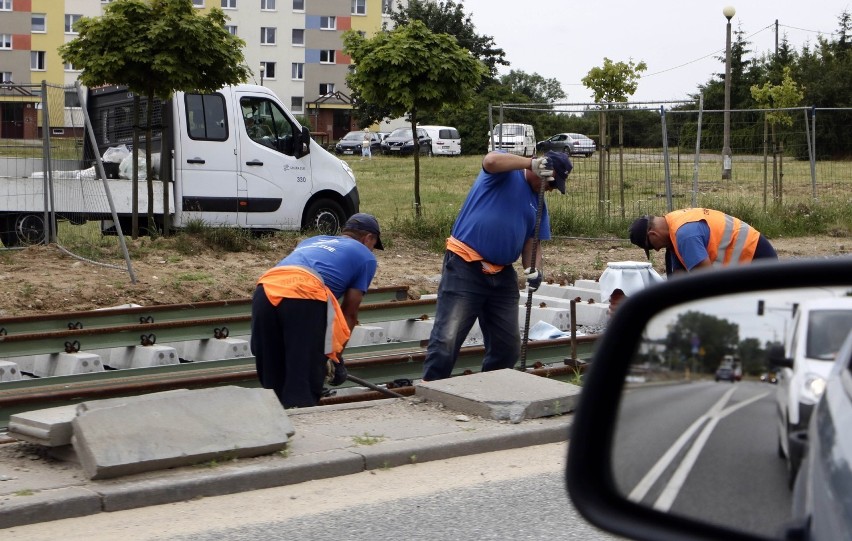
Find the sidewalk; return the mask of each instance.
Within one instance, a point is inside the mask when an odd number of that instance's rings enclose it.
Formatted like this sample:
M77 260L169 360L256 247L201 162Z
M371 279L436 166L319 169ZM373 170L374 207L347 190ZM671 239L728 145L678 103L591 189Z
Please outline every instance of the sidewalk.
M103 480L89 480L79 465L49 458L44 447L22 442L0 445L0 528L180 501L201 497L221 495L353 474L364 471L567 440L569 432L572 412L579 387L514 371L500 371L417 385L416 397L291 410L286 413L296 431L283 450L269 455L225 461L210 461L200 464ZM513 384L519 378L522 385L507 385L507 376Z

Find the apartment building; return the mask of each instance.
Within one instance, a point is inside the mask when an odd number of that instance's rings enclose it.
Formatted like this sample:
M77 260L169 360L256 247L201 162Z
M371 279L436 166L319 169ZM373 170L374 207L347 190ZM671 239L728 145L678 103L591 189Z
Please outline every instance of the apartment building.
M245 41L244 57L254 76L249 82L268 86L297 114L306 115L315 131L326 132L331 139L337 139L352 128L351 99L345 80L351 60L342 50L342 33L349 29L363 32L367 37L380 30L390 10L396 8L397 0L191 0L200 11L219 6L229 19L226 24L229 31ZM75 37L73 25L81 17L98 17L112 0L0 0L0 82L11 82L19 85L38 84L44 81L56 84L73 84L80 72L76 66L63 64L57 50L59 46ZM21 95L20 89L0 84L0 138L37 138L37 113L40 95L37 89ZM68 93L65 108L77 106L76 95Z

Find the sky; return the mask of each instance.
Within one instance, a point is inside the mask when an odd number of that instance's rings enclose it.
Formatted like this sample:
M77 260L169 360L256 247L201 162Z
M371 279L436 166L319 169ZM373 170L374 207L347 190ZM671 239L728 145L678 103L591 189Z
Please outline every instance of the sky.
M737 11L732 19L732 36L738 29L744 32L754 56L775 51L775 20L779 25L779 44L785 35L793 48L799 52L805 43L816 44L818 35L829 37L838 30L838 17L844 10L852 12L852 0L737 0L714 2L703 0L654 0L646 2L631 0L596 0L579 2L570 0L456 0L472 18L477 34L493 36L496 46L504 50L511 66L499 68L502 75L513 69L558 80L568 97L563 103L586 103L592 101L592 94L580 81L591 69L602 65L605 56L614 62L643 61L648 64L631 102L686 100L716 74L725 72L723 62L726 40L726 19L722 12L730 4Z

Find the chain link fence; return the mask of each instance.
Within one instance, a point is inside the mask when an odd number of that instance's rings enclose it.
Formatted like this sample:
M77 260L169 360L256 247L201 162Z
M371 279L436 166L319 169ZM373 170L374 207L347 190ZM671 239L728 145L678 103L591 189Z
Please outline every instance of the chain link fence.
M19 85L7 84L0 86L0 101L3 105L0 131L0 241L6 251L37 244L51 244L68 255L95 264L125 270L133 282L134 275L122 232L113 227L106 236L102 230L102 220L110 220L115 216L110 193L104 178L103 168L91 151L86 155L86 142L91 136L91 128L86 121L87 115L82 103L84 99L78 85Z
M843 148L833 132L852 127L852 108L806 108L730 111L731 176L723 180L724 110L685 109L681 101L639 104L613 104L607 109L598 104L502 104L489 109L490 127L502 122L528 122L522 118L541 119L543 114L562 117L562 125L580 125L596 143L596 152L590 156L571 154L574 168L564 197L553 198L548 204L555 214L562 212L593 221L628 219L645 214L660 215L679 208L702 207L725 209L748 207L757 212L767 212L782 207L830 205L849 205L852 201L852 148ZM790 122L772 124L766 119L769 111L782 114ZM552 133L538 133L539 153L544 152L540 143ZM551 117L546 125L556 125Z

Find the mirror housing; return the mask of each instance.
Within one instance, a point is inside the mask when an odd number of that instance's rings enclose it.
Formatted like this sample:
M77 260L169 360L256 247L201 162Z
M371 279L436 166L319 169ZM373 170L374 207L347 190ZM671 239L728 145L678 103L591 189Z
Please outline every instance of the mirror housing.
M829 286L848 286L852 270L852 258L836 258L785 262L758 261L746 266L700 271L684 276L677 276L629 297L617 310L600 340L587 373L572 425L566 471L566 486L573 504L589 522L603 529L629 538L643 540L700 540L723 539L729 540L762 539L744 532L652 509L630 501L618 490L613 472L613 447L618 413L626 377L643 332L652 317L671 307L715 296L765 290Z
M770 347L768 351L767 358L770 364L770 365L791 368L793 367L793 359L791 358L785 357L785 351L784 346L776 344Z

